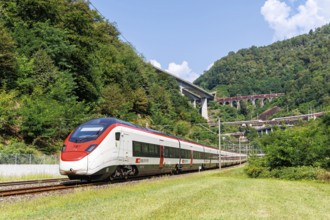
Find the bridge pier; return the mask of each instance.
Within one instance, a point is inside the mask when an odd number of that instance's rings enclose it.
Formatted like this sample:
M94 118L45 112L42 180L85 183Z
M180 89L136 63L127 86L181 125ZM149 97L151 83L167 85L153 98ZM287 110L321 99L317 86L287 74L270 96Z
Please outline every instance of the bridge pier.
M195 109L197 107L196 102L197 104L197 99L194 98L192 101L192 104Z
M168 72L156 67L154 67L156 71L156 72L169 75L171 77L175 78L178 83L180 91L180 94L187 97L191 100L193 106L197 108L197 103L201 102L201 111L202 117L204 117L207 121L208 119L208 115L207 100L214 100L214 94L211 94L201 88L197 86L192 83L178 77Z
M183 97L184 95L183 90L184 88L180 83L179 85L180 93Z
M201 105L201 111L202 117L206 119L208 122L208 113L207 102L207 98L203 98L202 97L201 102L202 107Z
M197 92L192 90L191 88L187 88L187 85L182 82L180 84L179 82L179 87L181 95L184 96L188 97L190 100L191 105L195 108L197 108L199 103L200 103L201 107L200 112L203 118L205 118L206 120L210 119L208 117L208 111L207 100L211 98L209 97L208 97L204 94L197 94Z
M263 107L264 105L264 99L260 99L260 107Z
M236 101L236 103L237 107L236 105L237 110L240 110L241 106L240 108L240 101Z

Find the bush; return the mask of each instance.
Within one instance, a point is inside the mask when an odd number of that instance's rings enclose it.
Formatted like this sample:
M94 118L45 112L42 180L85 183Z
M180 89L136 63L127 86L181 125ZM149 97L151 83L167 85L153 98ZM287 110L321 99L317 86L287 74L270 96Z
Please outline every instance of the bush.
M248 165L245 169L245 171L249 177L255 178L262 177L269 177L269 173L270 173L268 169L266 167L262 167L254 165Z
M262 177L268 177L270 176L270 172L268 167L267 169L265 162L265 158L261 158L256 156L252 156L249 158L249 162L245 169L245 171L249 177L255 178Z
M252 178L275 178L291 180L304 180L302 179L311 180L319 180L327 182L330 182L330 173L324 169L317 167L308 166L288 167L282 167L271 169L265 165L265 158L252 158L244 170L247 175Z
M26 143L13 141L13 143L6 145L4 145L0 144L0 153L9 154L37 154L39 153L33 146L25 144Z
M271 177L276 178L292 180L301 180L303 179L314 180L318 179L318 173L320 173L322 169L320 168L313 167L307 166L303 166L299 167L288 167L275 169L271 170L270 175Z
M330 182L330 172L325 170L322 170L322 171L318 173L317 178L319 180L326 182Z

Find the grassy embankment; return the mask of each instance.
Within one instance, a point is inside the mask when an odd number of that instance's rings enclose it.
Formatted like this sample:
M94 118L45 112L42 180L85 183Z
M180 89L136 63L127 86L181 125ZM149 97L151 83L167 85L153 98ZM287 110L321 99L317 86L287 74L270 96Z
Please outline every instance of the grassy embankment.
M277 219L330 219L330 184L320 183L313 181L292 181L269 179L250 179L245 176L242 168L238 168L220 172L218 170L173 177L165 177L133 183L111 185L105 188L97 189L79 189L72 193L42 197L10 203L0 202L0 219L126 219L250 219L266 218Z

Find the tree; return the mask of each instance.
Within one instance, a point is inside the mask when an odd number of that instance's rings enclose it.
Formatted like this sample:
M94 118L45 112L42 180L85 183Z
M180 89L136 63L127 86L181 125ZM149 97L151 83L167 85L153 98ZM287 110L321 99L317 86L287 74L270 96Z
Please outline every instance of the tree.
M16 7L15 7L17 15L18 16L23 20L29 23L37 22L41 21L44 22L48 21L52 21L52 23L56 23L60 18L60 11L59 6L62 4L58 4L58 1L54 0L18 0L20 1L16 1Z
M139 88L134 92L133 109L134 111L139 114L147 114L148 112L149 103L148 98L146 94L144 89L143 88Z
M42 93L44 93L48 92L48 89L50 85L54 84L58 77L58 73L57 69L54 65L52 60L44 50L39 50L33 55L34 65L33 71L32 75L29 76L34 79L35 83L34 87L40 87Z
M321 166L325 168L329 168L330 147L328 144L329 138L327 134L329 127L325 123L324 118L323 121L316 121L300 127L290 128L287 130L277 130L269 135L261 138L259 144L264 146L266 156L265 157L266 166L272 169L283 167L312 166Z
M5 27L0 23L0 76L1 80L0 82L0 86L6 86L4 87L14 88L15 86L15 81L17 77L16 70L15 48L15 45L13 40L11 36Z
M17 101L17 91L13 90L9 92L7 92L0 90L0 134L2 133L13 134L15 130L19 129L17 124L16 122L17 116L17 112L15 111L19 106L18 102Z
M97 112L103 115L121 118L122 116L126 114L132 109L132 105L126 97L124 92L117 84L113 84L106 87L102 92L101 98L98 104Z

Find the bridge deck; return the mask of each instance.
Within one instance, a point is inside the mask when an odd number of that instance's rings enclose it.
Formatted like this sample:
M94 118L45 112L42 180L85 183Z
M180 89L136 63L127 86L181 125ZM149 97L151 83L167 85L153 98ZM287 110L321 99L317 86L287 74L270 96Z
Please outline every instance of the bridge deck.
M227 97L221 98L217 98L216 101L220 103L227 102L237 101L248 100L265 99L269 99L277 97L282 96L285 94L283 93L273 93L269 94L261 94L253 95L243 96Z

